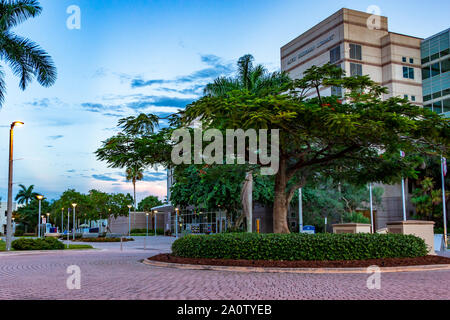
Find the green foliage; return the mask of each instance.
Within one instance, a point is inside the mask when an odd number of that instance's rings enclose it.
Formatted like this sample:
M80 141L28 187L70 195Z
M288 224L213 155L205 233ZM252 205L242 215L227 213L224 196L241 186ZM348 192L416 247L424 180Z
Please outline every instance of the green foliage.
M14 0L10 1L0 1L0 59L6 62L11 67L12 73L20 78L19 87L24 91L34 78L43 86L47 87L53 85L57 77L56 69L51 58L40 46L29 39L16 35L12 30L21 23L30 18L37 17L42 12L42 8L37 0L29 0L25 1ZM0 73L0 108L3 102L6 88L3 70Z
M155 207L159 206L163 204L163 202L158 199L158 197L150 195L150 196L147 197L141 200L138 205L138 210L142 212L150 212L153 207Z
M57 239L49 237L44 239L30 239L24 238L18 239L13 241L11 245L14 250L64 250L64 244Z
M429 177L426 177L421 180L416 181L419 187L413 190L413 195L410 200L414 205L416 209L417 218L422 219L428 220L436 222L436 227L440 227L444 225L442 219L443 215L442 200L442 189L435 189L435 183L433 179ZM446 192L446 197L450 197L450 192Z
M34 190L34 185L29 186L28 188L23 185L24 184L19 184L20 189L15 198L18 204L24 204L28 205L28 204L31 200L35 199L38 194L32 190Z
M360 260L382 258L418 257L427 255L427 249L424 241L412 235L390 234L318 234L314 235L302 234L269 234L227 233L225 234L203 235L189 235L175 241L172 246L172 251L175 256L195 258L239 259L254 260L322 260Z
M24 235L24 231L20 229L16 229L15 234L14 232L14 237L20 237Z
M33 231L37 229L39 206L39 201L34 197L27 205L19 207L14 214L15 222L24 225L24 228L26 228L27 232ZM51 211L51 204L44 198L41 202L41 214L44 214Z
M370 219L364 216L362 213L358 212L345 212L343 216L343 222L346 223L361 223L370 224Z

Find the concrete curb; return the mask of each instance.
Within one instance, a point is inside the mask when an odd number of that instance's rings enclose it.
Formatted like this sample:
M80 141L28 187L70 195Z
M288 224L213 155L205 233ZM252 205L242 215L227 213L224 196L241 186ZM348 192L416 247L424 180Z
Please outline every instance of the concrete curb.
M368 273L366 268L274 268L252 267L215 266L207 265L198 265L182 264L161 262L144 259L143 263L150 266L157 267L190 270L203 270L224 271L233 272L256 273L286 273L309 274L349 274ZM442 270L450 270L450 264L443 264L441 265L408 266L394 267L380 267L380 272L386 273L399 272L437 271Z

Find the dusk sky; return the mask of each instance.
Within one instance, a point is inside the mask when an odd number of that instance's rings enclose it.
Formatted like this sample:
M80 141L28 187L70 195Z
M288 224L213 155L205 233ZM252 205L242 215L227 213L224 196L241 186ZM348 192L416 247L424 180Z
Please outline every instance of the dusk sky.
M132 184L125 181L124 170L108 168L105 163L97 161L93 153L105 139L116 133L117 119L144 112L166 115L175 112L201 95L203 86L218 76L233 74L236 59L247 53L253 54L257 63L261 63L272 71L280 69L280 47L343 7L364 11L371 5L379 6L383 15L388 17L390 31L426 38L449 27L450 1L374 1L228 0L204 1L186 0L182 1L162 0L42 0L43 12L39 17L29 20L13 31L29 38L41 45L53 58L58 71L57 83L49 88L43 88L34 81L25 92L18 88L19 81L6 64L2 63L7 79L6 99L0 113L0 197L6 202L8 158L8 133L10 122L17 120L25 121L25 126L15 130L14 196L18 189L18 184L35 185L36 190L52 200L69 187L84 193L94 188L106 192L132 192ZM137 184L138 200L151 194L164 198L166 191L165 169L156 170L150 169L145 173L145 180ZM72 4L81 8L81 30L70 30L66 27L67 9Z

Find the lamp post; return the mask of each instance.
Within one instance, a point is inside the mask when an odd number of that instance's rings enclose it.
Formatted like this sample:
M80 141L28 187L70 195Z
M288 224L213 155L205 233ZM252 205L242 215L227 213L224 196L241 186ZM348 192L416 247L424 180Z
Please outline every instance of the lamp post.
M178 214L179 208L176 208L176 215L175 222L174 227L175 225L175 231L176 239L178 239ZM216 227L217 229L217 226Z
M50 224L50 218L49 220L50 214L51 213L46 213L47 218L46 223L45 229L47 232L47 224Z
M64 222L63 214L64 208L62 208L61 213L61 232L59 233L63 233L63 220Z
M14 127L19 127L25 123L20 121L16 121L11 124L10 130L9 161L8 185L8 191L7 214L7 227L6 248L8 251L11 249L12 235L12 231L11 227L12 223L12 196L13 174L13 137Z
M128 236L131 236L131 209L132 205L128 205L129 210L128 215L129 213L128 222L129 225L128 228L129 226L128 231Z
M41 234L40 236L41 223L40 225L41 217L41 202L44 197L42 196L44 195L37 195L36 198L38 199L39 203L38 220L38 237L40 238Z
M149 214L150 213L146 212L146 236L144 242L144 249L146 249L146 243L148 236L148 218Z
M69 236L70 222L70 207L68 207L68 218L67 222L68 220L67 225L67 248L69 248L69 243L70 237L69 239L70 234Z
M157 236L156 228L157 224L157 215L158 211L156 209L154 212L155 216L155 220L154 227L155 236Z
M75 239L75 235L76 229L75 231L76 213L76 209L77 203L72 203L73 211L73 242Z
M12 217L12 225L13 235L15 232L15 219L16 218Z

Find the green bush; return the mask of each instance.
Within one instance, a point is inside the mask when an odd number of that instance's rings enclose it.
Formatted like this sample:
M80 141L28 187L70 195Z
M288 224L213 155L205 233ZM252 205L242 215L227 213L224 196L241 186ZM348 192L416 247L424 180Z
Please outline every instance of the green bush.
M15 237L20 237L24 235L24 231L20 229L16 229L15 233L14 234Z
M14 250L60 250L64 249L64 244L58 240L54 238L36 239L21 238L13 241L11 245Z
M423 239L411 235L391 234L318 234L313 235L307 234L274 234L224 233L226 234L202 235L189 235L175 241L172 245L173 255L181 257L196 258L237 259L254 260L284 260L288 261L303 260L359 260L396 257L415 257L427 255L427 248Z
M131 229L130 233L133 234L145 234L147 233L147 229L141 229L135 228L137 229ZM157 235L164 235L164 229L160 228L157 228L156 231ZM149 235L154 235L154 229L150 229L149 227L148 231Z

